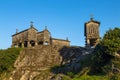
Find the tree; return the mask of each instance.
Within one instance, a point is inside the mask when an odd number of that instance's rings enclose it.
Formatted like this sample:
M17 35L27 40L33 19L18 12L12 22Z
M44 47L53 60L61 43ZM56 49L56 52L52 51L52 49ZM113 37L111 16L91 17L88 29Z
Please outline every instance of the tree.
M109 31L108 30L104 36L102 41L101 42L101 43L104 47L106 52L104 53L108 53L110 55L115 56L116 54L120 49L120 29L119 28L116 28L112 30L111 28Z
M108 73L112 71L113 73L113 68L117 67L116 66L118 67L116 68L120 68L120 66L119 67L118 65L120 65L120 59L119 53L120 49L120 28L113 28L115 29L111 29L106 32L103 38L100 42L95 48L93 52L92 61L93 63L92 68L91 70L96 72L97 73L101 72Z

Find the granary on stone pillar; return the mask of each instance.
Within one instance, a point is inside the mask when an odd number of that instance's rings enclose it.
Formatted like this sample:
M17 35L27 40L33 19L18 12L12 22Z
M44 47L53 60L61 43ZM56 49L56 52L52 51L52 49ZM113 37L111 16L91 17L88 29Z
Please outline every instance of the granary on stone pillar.
M94 47L99 43L100 39L99 30L100 22L95 20L92 18L90 18L90 21L86 22L84 26L84 33L86 46L93 47Z

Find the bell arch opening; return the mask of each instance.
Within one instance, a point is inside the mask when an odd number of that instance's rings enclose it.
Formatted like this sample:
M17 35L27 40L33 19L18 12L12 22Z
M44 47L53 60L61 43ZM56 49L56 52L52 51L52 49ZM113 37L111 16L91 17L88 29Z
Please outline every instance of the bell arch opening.
M24 47L28 47L28 41L24 41Z
M35 41L33 40L30 41L31 46L35 46Z
M43 45L43 41L39 41L38 44L39 45Z

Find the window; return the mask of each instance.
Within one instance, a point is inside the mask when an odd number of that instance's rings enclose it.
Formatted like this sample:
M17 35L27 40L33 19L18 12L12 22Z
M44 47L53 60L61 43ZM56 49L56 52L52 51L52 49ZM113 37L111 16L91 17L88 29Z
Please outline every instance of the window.
M22 47L22 43L19 43L18 46L21 47Z
M33 40L30 41L31 46L35 46L35 41Z
M39 41L38 44L39 45L43 45L43 41Z
M48 45L48 43L49 42L45 41L44 45Z
M24 47L28 47L28 41L24 41Z

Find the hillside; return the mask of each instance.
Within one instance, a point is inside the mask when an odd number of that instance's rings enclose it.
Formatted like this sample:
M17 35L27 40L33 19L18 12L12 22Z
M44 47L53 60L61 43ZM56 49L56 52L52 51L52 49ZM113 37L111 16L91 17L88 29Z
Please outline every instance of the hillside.
M61 75L59 74L64 74L61 76L64 76L67 72L71 72L71 71L75 72L79 72L77 71L80 70L80 61L84 59L85 58L83 53L88 53L91 51L86 51L87 49L80 47L65 47L61 48L53 46L49 46L41 45L43 46L39 46L28 48L24 48L20 53L14 64L15 69L14 69L6 75L9 77L9 80L30 80L28 79L33 80L52 80L54 77L54 80L59 80L56 78L60 78ZM62 66L62 69L56 70L55 70L57 66ZM8 78L3 78L4 80L8 80ZM54 76L57 75L56 77ZM5 75L4 77L6 77Z
M46 74L42 72L50 69L49 68L53 65L60 64L60 60L61 60L57 50L54 47L50 46L38 46L36 47L30 48L26 48L21 52L14 65L16 68L17 69L13 71L13 76L12 74L11 80L17 80L15 79L21 80L25 80L32 79L38 75L43 74L43 75ZM46 75L46 78L50 76ZM52 73L49 74L52 75Z
M111 29L108 31L106 33L99 43L95 48L85 48L77 46L62 47L62 48L58 46L46 45L37 46L29 48L19 49L21 48L12 48L5 50L0 50L0 72L1 70L0 76L0 80L120 80L120 29L118 28L114 28L116 29Z

